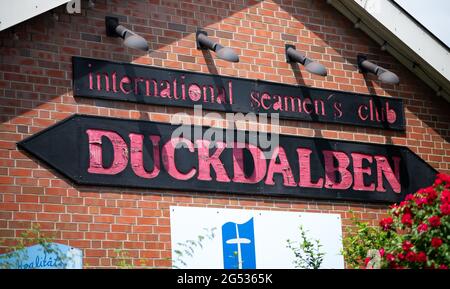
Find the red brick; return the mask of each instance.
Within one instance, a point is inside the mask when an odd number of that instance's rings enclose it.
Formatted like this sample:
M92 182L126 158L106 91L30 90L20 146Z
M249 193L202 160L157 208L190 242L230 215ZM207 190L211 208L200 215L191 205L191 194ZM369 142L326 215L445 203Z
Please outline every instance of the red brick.
M19 204L11 203L0 203L0 211L19 211Z
M114 221L114 216L95 216L94 219L95 222L98 223L113 223Z
M64 78L65 77L65 73L64 71L56 70L47 70L47 75L50 77L60 78Z
M120 216L116 217L116 223L121 224L135 224L136 222L136 217L123 217Z
M36 220L36 213L29 213L15 212L14 215L13 219L16 220Z
M107 250L100 250L86 249L84 252L86 257L105 257L107 252L105 251Z
M58 221L59 219L59 215L57 214L44 213L40 213L38 214L37 215L37 220L44 221Z
M65 206L63 205L53 205L48 204L44 205L44 211L47 212L52 212L61 213L65 212Z
M17 202L26 203L33 203L38 202L38 196L32 195L16 195L16 200Z
M108 232L109 232L111 228L109 224L90 224L89 226L89 230L91 231Z
M127 236L127 234L123 233L107 233L107 239L110 240L126 240Z
M79 240L73 239L75 240L68 240L68 245L71 246L79 248L89 248L91 245L91 241L89 240ZM87 263L88 258L84 258L84 261L82 261ZM88 263L92 265L94 264L92 263Z
M86 232L85 234L85 238L91 240L104 240L106 237L106 233L94 232Z
M91 215L85 215L73 214L72 217L72 221L74 222L91 223L93 219L93 216Z
M60 196L40 196L39 199L40 203L48 203L55 204L59 204L63 203L60 201L62 200Z
M161 253L159 252L161 251L151 250L153 251L147 250L143 251L141 251L140 256L142 258L160 258Z
M74 231L78 230L78 225L74 223L59 223L55 225L58 230L70 231Z
M131 232L132 230L132 226L130 225L112 225L111 227L111 231L114 232Z
M121 210L121 215L124 216L140 216L142 214L140 209L125 209L125 208Z
M137 218L137 225L156 225L158 223L158 219L156 218Z

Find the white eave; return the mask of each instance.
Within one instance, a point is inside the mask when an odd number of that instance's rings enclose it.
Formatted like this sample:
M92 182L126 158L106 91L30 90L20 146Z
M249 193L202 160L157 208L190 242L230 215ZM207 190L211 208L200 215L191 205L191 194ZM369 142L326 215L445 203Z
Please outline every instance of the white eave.
M68 0L0 0L0 31L4 30L26 20L46 12L70 1Z
M387 42L386 50L398 60L448 101L450 101L450 52L447 46L437 39L397 4L390 0L328 0L327 2L352 21L353 23L360 22L359 27L363 31L381 46Z

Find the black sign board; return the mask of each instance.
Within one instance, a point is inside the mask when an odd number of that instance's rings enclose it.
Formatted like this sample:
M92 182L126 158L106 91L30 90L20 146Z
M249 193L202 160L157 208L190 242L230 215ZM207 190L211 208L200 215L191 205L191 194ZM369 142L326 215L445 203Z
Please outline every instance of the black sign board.
M167 69L133 64L121 63L85 58L73 57L73 90L75 96L125 101L147 104L188 107L196 105L201 105L203 109L229 112L254 113L278 113L279 118L330 123L337 123L396 130L405 130L405 124L403 103L401 99L314 88L302 86L289 85L270 82Z
M138 120L128 120L91 116L75 115L43 131L20 142L18 146L78 184L89 185L166 189L266 195L300 197L319 199L353 200L371 202L399 202L407 194L432 184L436 171L406 147L388 145L368 144L317 138L271 135L263 133L193 126L181 126ZM206 136L212 135L224 137L215 147L210 147Z

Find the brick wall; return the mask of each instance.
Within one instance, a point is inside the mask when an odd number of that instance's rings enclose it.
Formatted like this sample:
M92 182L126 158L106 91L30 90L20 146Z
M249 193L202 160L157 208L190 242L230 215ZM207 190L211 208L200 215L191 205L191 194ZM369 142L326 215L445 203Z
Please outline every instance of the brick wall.
M280 129L283 134L320 137L375 143L386 143L407 146L440 172L450 172L449 115L449 104L388 54L362 32L353 28L352 23L323 1L293 1L285 0L263 1L218 1L212 0L190 1L114 1L98 0L94 9L86 9L86 1L82 1L82 15L67 15L63 6L56 9L57 20L48 12L0 33L0 237L6 241L2 246L6 246L33 224L39 223L42 231L55 235L58 242L85 249L84 263L89 267L113 266L116 261L114 249L121 248L127 251L137 266L144 260L147 266L158 267L170 266L170 238L169 205L177 205L341 213L344 226L349 224L349 209L353 210L357 216L374 224L385 214L387 206L350 202L332 202L289 198L251 197L237 195L155 190L130 190L76 186L40 162L16 149L17 142L75 113L169 122L172 113L185 112L193 117L193 109L133 104L76 98L72 94L71 59L73 55L249 78L404 98L407 123L406 133L342 125L336 125L280 120ZM120 39L106 37L103 17L107 15L117 15L123 24L146 38L152 50L149 54L126 48ZM198 26L223 45L233 47L240 56L240 63L228 63L195 48L195 32ZM285 63L284 43L293 43L310 57L321 62L328 68L329 74L326 78L309 74L301 67ZM356 58L358 53L367 54L370 59L398 74L401 80L399 85L384 85L371 76L364 76L357 71ZM197 124L226 126L226 122L205 118L195 120Z

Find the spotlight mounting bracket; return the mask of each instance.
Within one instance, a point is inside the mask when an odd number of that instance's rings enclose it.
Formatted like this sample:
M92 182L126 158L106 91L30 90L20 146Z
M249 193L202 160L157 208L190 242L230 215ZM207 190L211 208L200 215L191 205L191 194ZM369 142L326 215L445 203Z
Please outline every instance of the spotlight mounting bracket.
M207 37L208 35L209 34L205 31L200 29L198 29L196 33L196 45L198 50L209 50L215 51L215 50L217 43ZM200 40L200 36L205 36L201 39L203 40ZM203 41L203 45L202 43L201 41Z
M296 46L291 44L285 44L285 48L286 62L289 63L295 62L290 56L287 52L289 48L294 48L292 49L296 50Z
M207 49L206 50L208 49L202 45L201 44L198 38L200 36L198 35L203 35L207 36L208 35L206 31L202 30L200 30L200 29L196 31L196 48L199 50L203 50Z
M367 56L362 54L358 54L357 57L357 65L360 73L366 73L369 71L363 67L362 64L363 61L367 60Z
M106 15L105 19L106 35L110 37L119 37L119 36L116 31L116 28L119 24L119 20L117 17L107 16Z

